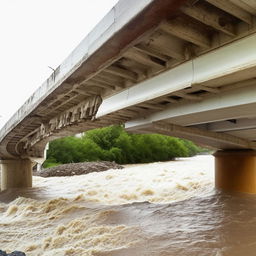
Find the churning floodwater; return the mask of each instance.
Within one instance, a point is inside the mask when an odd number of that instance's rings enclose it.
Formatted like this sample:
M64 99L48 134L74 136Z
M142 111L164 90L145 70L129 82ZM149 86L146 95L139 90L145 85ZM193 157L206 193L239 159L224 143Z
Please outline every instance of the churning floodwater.
M207 256L256 256L256 196L238 194L234 195L226 194L215 191L213 185L213 156L198 156L192 158L169 162L129 166L123 169L70 177L54 177L48 178L34 177L34 187L30 189L11 190L0 193L0 249L10 252L16 250L25 251L28 256L53 256L72 255L87 256L91 255L100 256Z

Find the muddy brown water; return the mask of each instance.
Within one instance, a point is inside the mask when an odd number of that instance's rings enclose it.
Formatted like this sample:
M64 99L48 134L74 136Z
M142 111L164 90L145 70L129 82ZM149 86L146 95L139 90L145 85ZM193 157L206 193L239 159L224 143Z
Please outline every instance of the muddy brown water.
M213 188L213 159L209 156L201 156L190 159L182 159L176 162L157 163L146 165L130 166L123 170L110 170L106 172L81 176L54 178L35 177L35 187L31 189L5 191L0 194L0 249L10 251L17 249L25 251L28 256L41 255L45 256L62 255L142 256L146 255L159 256L170 256L174 255L191 256L256 256L256 197L251 195L220 193Z

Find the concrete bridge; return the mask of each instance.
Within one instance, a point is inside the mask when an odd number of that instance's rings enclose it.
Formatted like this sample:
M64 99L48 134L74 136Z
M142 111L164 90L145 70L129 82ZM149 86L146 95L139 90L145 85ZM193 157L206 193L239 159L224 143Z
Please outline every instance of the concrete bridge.
M46 144L51 140L96 128L116 124L124 124L129 131L138 132L153 132L185 138L216 149L216 187L222 189L256 193L256 79L256 2L249 0L120 0L93 30L4 126L0 132L0 156L2 167L1 189L32 186L32 163L43 161Z

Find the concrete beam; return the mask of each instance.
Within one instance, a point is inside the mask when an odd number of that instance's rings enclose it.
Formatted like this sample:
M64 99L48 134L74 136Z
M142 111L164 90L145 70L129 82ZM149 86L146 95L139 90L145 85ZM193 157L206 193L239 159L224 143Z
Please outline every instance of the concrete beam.
M222 32L230 36L235 36L235 27L231 22L227 22L224 14L213 9L213 10L209 11L209 9L203 4L198 3L195 5L191 5L183 6L181 9L182 12L191 17L207 25L212 27L217 30ZM223 20L226 22L221 22Z
M160 25L160 29L167 33L175 36L185 41L191 42L192 43L200 47L207 48L209 48L211 43L210 44L210 39L207 35L206 31L203 31L206 33L202 33L190 24L185 24L181 22L177 22L176 20L173 20L164 22Z
M206 99L199 102L194 102L183 104L176 104L165 109L165 110L157 112L146 117L141 119L136 120L126 123L126 129L135 129L140 126L146 125L158 121L163 120L167 120L172 123L184 126L189 126L198 124L205 123L220 121L231 119L237 119L244 118L255 117L256 99L256 95L255 86L250 86L242 88L225 92Z
M251 24L252 22L252 18L251 14L246 11L238 6L234 4L229 1L217 0L206 0L206 1L215 6L221 9L243 21L247 23L247 24Z
M247 79L254 76L252 70L252 69L256 69L256 53L255 49L256 41L256 35L252 35L220 48L182 64L153 78L149 79L104 100L100 107L96 117L98 118L122 109L175 92L176 91L199 84L207 86L211 83L218 83L226 84L238 81L243 78L242 73L246 75Z
M160 133L162 133L173 136L174 133L176 137L178 134L179 136L177 137L190 137L199 142L204 140L205 139L206 139L213 142L208 145L215 144L221 144L226 145L225 147L233 148L237 148L254 149L255 147L255 143L253 143L248 140L244 139L231 135L222 133L218 133L192 127L185 127L178 125L173 124L166 122L155 122L152 124L152 128Z
M251 119L231 119L229 120L212 123L194 126L200 129L205 129L210 131L221 132L237 131L240 130L255 129L256 127L256 119L255 118Z
M229 1L236 5L240 7L242 9L253 15L256 15L256 2L253 0L231 0Z

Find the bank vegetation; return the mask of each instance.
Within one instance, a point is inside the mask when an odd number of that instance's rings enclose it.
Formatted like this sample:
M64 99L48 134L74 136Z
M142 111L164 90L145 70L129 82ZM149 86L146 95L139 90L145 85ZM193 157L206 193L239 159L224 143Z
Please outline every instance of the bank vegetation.
M45 168L68 163L75 163L88 161L113 161L119 164L146 163L160 161L165 161L172 160L177 157L188 157L193 156L201 152L207 152L207 150L197 146L193 143L189 141L168 136L156 134L131 134L125 131L122 126L112 126L104 128L91 130L80 137L68 137L56 140L51 142L47 153L47 159L44 164Z

